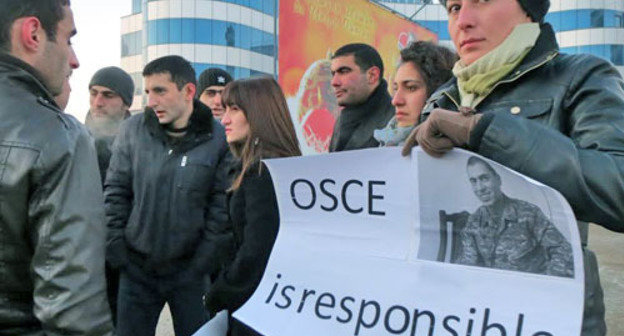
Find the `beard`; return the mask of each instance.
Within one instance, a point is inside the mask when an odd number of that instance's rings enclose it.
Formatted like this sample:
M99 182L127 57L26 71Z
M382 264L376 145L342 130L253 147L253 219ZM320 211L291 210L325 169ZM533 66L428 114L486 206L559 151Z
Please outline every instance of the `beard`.
M86 116L85 124L94 137L95 138L116 136L119 130L120 125L125 118L125 116L115 117L94 117L90 111Z

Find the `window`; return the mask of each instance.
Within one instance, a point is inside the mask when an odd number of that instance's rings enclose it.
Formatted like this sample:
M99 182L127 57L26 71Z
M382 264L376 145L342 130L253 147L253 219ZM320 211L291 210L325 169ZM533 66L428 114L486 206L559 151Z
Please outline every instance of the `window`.
M604 27L604 10L592 10L591 13L591 27Z

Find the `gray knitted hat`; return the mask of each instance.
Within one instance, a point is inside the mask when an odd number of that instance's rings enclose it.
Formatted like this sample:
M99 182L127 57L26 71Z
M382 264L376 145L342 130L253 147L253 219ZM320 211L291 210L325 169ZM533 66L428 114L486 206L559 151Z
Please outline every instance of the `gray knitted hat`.
M132 104L134 92L134 83L130 75L119 67L112 66L110 67L106 67L99 70L94 74L89 84L89 89L95 85L106 87L116 92L127 106L131 106Z
M531 18L533 22L541 23L546 15L550 6L550 0L517 0L523 9ZM445 6L447 1L448 0L440 0L440 3Z
M201 73L199 77L197 94L200 95L207 88L211 86L224 86L233 80L230 74L224 70L219 68L208 68Z

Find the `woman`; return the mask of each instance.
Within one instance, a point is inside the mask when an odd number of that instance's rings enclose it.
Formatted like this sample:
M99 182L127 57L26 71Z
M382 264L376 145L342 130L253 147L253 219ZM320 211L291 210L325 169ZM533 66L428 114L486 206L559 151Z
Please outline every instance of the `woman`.
M295 156L301 155L290 114L282 91L275 80L271 78L253 78L233 81L226 86L223 95L223 101L226 107L222 120L226 133L226 138L232 152L239 160L238 167L231 189L229 201L229 214L233 227L235 252L233 258L219 274L204 299L206 308L213 314L224 309L232 312L239 308L252 294L260 282L278 231L279 217L276 197L271 177L266 166L260 162L264 159ZM230 335L249 335L255 333L238 321L230 319Z
M455 79L436 90L423 112L423 122L412 133L404 146L404 154L409 154L415 142L430 155L441 156L454 147L463 147L480 154L558 190L570 204L578 220L583 248L585 275L585 299L581 336L605 336L604 306L596 259L593 253L585 248L587 240L587 222L593 222L615 231L624 231L624 107L624 82L620 74L609 62L590 55L566 55L560 53L552 26L544 21L550 2L541 0L441 0L449 15L449 32L460 58L453 70Z
M393 95L392 104L395 108L395 115L384 129L374 131L374 137L383 146L393 146L402 145L416 124L427 99L437 88L452 77L451 70L458 57L447 48L426 41L416 41L400 52L401 60L392 84Z

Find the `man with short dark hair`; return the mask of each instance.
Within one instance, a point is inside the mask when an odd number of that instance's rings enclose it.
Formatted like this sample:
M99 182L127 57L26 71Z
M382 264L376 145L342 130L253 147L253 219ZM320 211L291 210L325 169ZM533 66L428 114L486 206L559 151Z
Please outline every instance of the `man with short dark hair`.
M500 176L489 163L479 157L474 156L469 158L466 169L470 184L475 195L483 204L469 216L466 225L460 233L461 248L456 263L461 264L567 277L572 277L574 274L571 245L538 207L525 201L510 198L501 191L502 182Z
M173 318L175 333L180 336L191 335L208 319L202 301L202 295L208 288L209 276L215 274L228 253L231 232L226 211L225 192L228 187L227 171L230 156L223 126L214 118L207 107L195 99L195 72L188 61L178 56L165 56L149 63L144 67L145 89L148 100L145 112L131 117L124 122L113 146L113 152L105 184L106 208L109 232L107 258L111 265L121 270L117 314L117 332L119 336L154 335L157 321L164 304L168 303Z
M338 104L343 107L335 124L329 148L330 152L349 150L379 146L379 142L372 136L375 129L383 129L394 114L394 110L388 90L387 83L383 77L384 66L379 53L371 46L358 43L344 45L336 51L332 58L331 65L332 78L331 83L335 93Z
M112 329L104 279L104 257L105 233L102 190L98 178L96 157L93 142L86 129L74 118L62 112L53 97L61 95L68 76L79 64L70 42L71 37L76 34L72 11L68 0L0 0L0 108L0 234L0 334L30 336L39 335L112 335Z
M197 93L200 101L210 108L214 117L220 121L225 111L225 109L222 100L222 93L226 85L233 80L229 73L219 68L210 68L205 70L200 74Z

